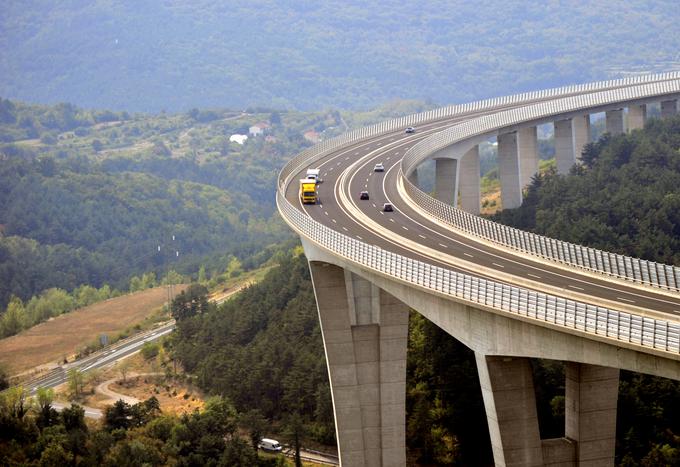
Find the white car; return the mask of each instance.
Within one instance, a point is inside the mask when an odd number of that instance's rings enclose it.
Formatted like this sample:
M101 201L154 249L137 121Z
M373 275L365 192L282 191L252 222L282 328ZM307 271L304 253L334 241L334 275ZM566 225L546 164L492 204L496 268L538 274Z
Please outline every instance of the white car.
M415 127L410 126L405 129L405 133L409 134L410 133L415 133L416 130Z
M384 172L384 165L381 163L377 163L376 165L375 163L374 170L376 172Z

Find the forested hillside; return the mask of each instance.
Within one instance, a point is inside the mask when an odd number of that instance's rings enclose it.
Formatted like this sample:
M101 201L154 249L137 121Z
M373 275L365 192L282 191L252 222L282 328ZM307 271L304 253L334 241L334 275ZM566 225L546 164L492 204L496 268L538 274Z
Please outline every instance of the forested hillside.
M201 1L157 0L141 2L72 0L67 2L11 1L4 1L0 24L0 96L49 103L68 101L82 106L134 111L185 111L193 107L219 107L242 108L252 105L303 109L371 107L396 97L426 99L445 104L565 84L621 76L628 72L663 71L678 67L680 42L676 27L680 14L673 0L643 0L583 2L546 1L533 4L518 0L452 1L434 0L413 4L390 0L371 2L350 1L263 0Z

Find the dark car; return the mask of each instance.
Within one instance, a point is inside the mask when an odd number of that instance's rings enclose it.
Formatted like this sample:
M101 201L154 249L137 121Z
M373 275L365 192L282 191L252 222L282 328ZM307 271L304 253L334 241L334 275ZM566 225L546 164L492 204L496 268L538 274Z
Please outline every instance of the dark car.
M367 200L369 199L369 195L368 191L361 191L360 194L359 198L362 200Z
M391 203L384 203L383 207L383 211L386 212L392 212L394 211L393 206Z
M415 127L410 126L405 129L405 133L415 133L416 130Z

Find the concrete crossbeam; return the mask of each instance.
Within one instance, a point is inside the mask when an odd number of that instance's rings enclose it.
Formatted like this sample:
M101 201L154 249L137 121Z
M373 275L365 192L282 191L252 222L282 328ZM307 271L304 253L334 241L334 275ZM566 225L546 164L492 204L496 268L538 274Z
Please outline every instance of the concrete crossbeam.
M628 107L628 131L644 128L644 124L646 119L647 113L645 103L640 105L632 105Z
M606 111L605 115L606 123L606 132L612 135L616 135L621 134L625 132L623 113L623 109L621 109Z
M458 161L455 159L445 159L435 159L435 184L434 197L440 201L457 207L457 187L458 183L457 176L458 171L457 169Z
M522 198L519 151L517 141L517 132L499 134L497 138L498 146L498 156L499 172L501 187L501 200L503 209L510 209L519 207L522 202Z
M460 192L461 209L472 214L479 214L481 205L480 172L479 145L476 145L466 152L460 162L459 188Z
M500 466L543 466L543 451L540 437L532 374L529 358L491 357L476 352L475 354L490 435L495 465Z
M671 117L677 114L677 99L667 100L661 101L661 118Z

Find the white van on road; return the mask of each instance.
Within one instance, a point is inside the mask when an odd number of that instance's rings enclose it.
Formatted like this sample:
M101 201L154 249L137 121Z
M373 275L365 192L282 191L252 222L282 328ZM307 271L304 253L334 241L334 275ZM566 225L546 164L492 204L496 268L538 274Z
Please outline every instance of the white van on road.
M281 445L278 441L272 439L266 438L262 438L258 444L258 448L265 450L279 452L283 449Z

